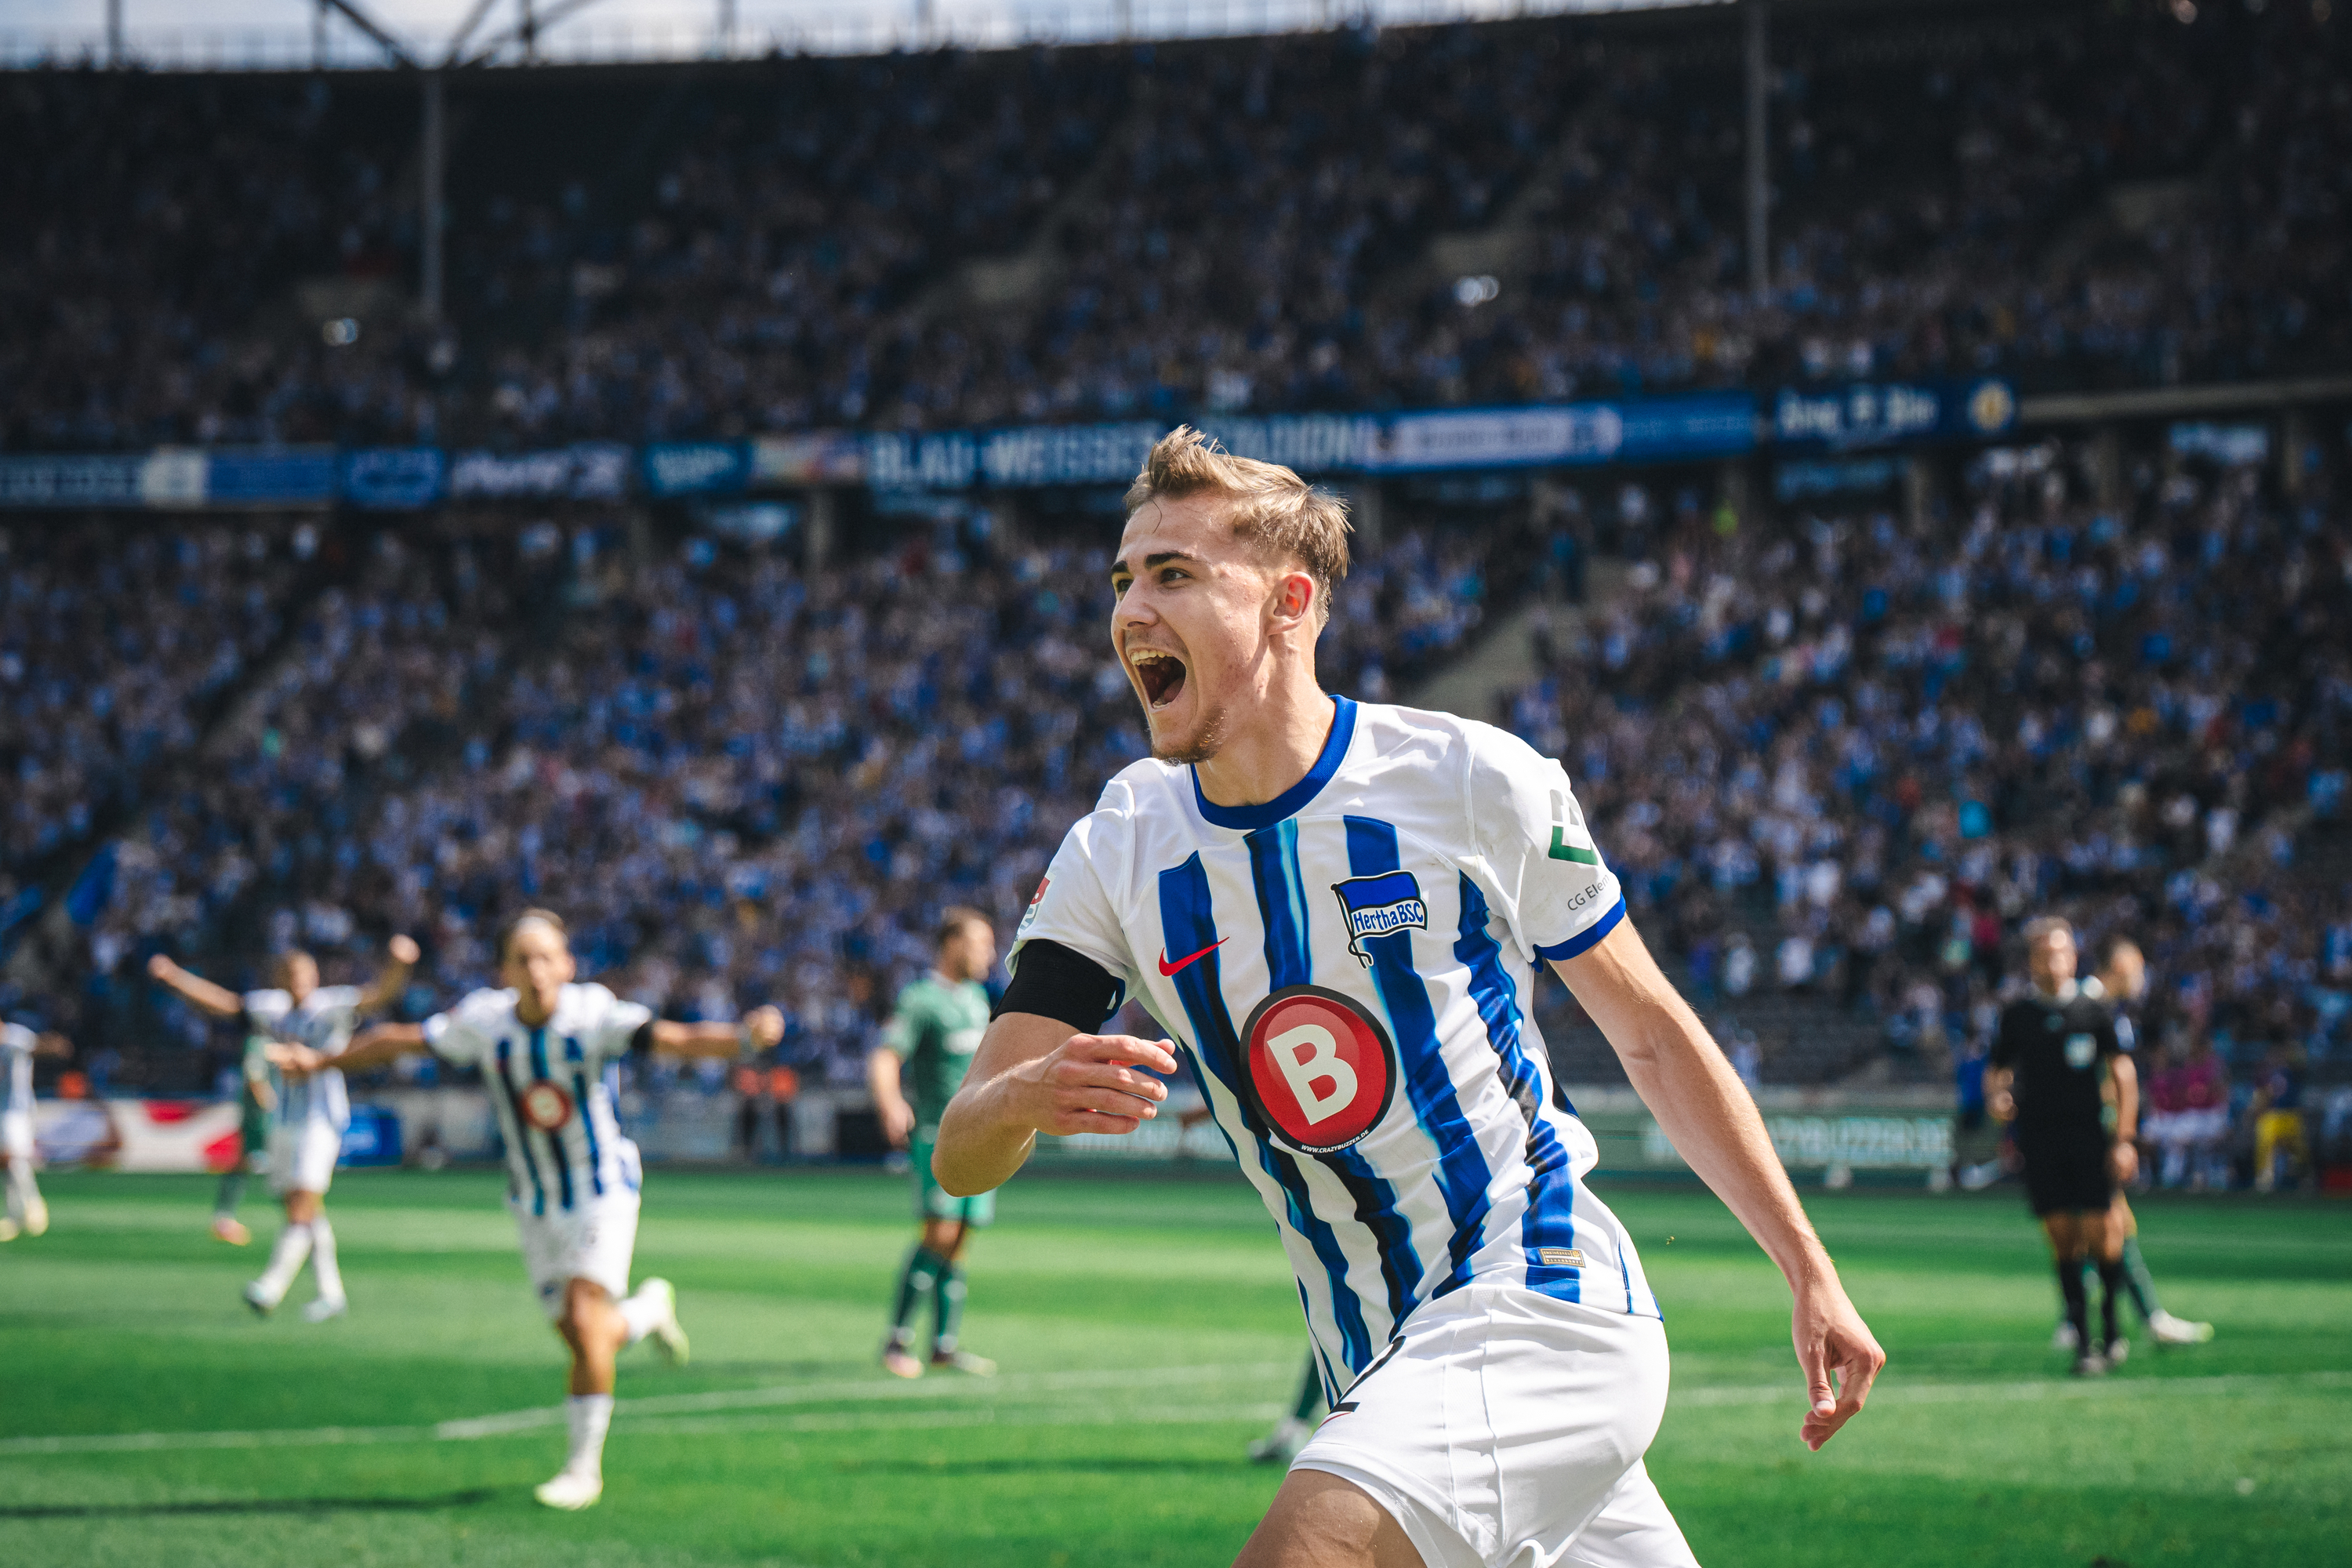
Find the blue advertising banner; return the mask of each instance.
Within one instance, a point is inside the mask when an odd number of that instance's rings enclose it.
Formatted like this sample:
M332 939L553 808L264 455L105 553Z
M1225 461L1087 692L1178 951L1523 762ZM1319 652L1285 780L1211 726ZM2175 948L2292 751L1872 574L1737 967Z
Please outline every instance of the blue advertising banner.
M1923 440L1982 438L2005 433L2016 424L2019 402L2012 385L1998 377L1969 381L1934 381L1912 383L1859 383L1826 388L1784 388L1773 395L1771 439L1779 446L1837 450Z
M337 493L338 465L335 448L322 447L274 450L215 450L207 453L204 504L210 506L296 506L330 504Z
M1577 465L1699 458L1748 452L1756 447L1755 400L1743 392L1603 403L1365 415L1311 415L1205 419L1201 426L1235 454L1281 463L1305 473L1406 473L1465 468ZM866 482L877 491L1124 483L1137 473L1151 446L1170 426L1158 421L868 436L866 452Z
M368 510L417 510L431 506L442 498L446 471L445 453L434 447L361 448L343 455L341 492L346 501Z
M615 443L581 443L566 447L514 453L475 450L457 453L451 460L446 491L452 499L545 499L615 500L626 494L632 453L628 447Z
M205 505L208 466L205 452L192 449L167 449L143 454L60 454L0 458L0 507L35 509L191 507Z
M643 448L641 476L646 493L657 498L738 493L747 487L752 469L751 452L744 442L655 443Z

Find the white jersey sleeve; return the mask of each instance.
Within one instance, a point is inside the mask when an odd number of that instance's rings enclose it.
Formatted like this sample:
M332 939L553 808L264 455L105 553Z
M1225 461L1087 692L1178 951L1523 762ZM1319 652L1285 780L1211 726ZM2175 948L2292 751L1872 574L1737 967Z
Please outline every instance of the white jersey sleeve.
M1554 962L1577 956L1602 940L1624 917L1624 904L1619 880L1603 860L1561 765L1505 731L1482 727L1473 739L1466 790L1473 842L1494 880L1498 910L1528 955Z
M1020 952L1029 941L1052 941L1093 961L1121 984L1120 1002L1138 992L1136 964L1118 910L1126 885L1133 849L1131 790L1124 779L1113 779L1093 812L1072 826L1052 860L1018 927L1007 966L1017 970Z
M293 1006L291 994L283 989L259 989L244 994L241 999L248 1026L258 1032L274 1036L282 1028Z
M36 1048L38 1037L33 1030L22 1025L9 1022L0 1024L0 1051L30 1055Z
M480 1066L488 1060L493 1049L500 1021L512 1016L512 992L485 989L469 994L454 1009L429 1016L422 1026L426 1046L440 1058L455 1066Z
M637 1032L653 1019L653 1011L643 1004L620 999L603 984L592 983L574 987L589 1022L583 1044L587 1050L604 1058L626 1055Z

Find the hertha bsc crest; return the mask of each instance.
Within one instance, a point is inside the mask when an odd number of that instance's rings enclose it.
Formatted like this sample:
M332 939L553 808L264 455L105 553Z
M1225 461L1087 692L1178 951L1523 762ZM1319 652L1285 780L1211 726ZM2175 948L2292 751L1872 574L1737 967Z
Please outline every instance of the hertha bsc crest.
M1349 950L1367 968L1373 960L1363 945L1364 941L1410 928L1427 931L1429 923L1427 909L1415 878L1410 871L1395 870L1370 876L1352 878L1331 885L1340 905L1349 935Z

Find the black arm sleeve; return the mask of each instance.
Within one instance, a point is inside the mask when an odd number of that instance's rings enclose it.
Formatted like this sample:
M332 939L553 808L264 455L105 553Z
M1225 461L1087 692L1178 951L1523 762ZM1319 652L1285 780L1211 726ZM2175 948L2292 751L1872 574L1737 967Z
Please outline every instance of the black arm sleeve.
M644 1055L653 1051L656 1020L649 1018L631 1035L628 1049L632 1055Z
M1090 958L1051 940L1036 939L1023 944L1011 983L992 1014L992 1018L1012 1011L1054 1018L1082 1033L1095 1032L1116 1012L1123 999L1124 984Z

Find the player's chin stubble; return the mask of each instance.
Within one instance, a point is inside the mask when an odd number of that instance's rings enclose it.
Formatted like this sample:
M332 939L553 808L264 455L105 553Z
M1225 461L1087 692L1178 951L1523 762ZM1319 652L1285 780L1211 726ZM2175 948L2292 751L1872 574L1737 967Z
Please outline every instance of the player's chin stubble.
M1147 728L1150 734L1154 759L1173 765L1196 765L1213 759L1223 749L1227 725L1227 712L1221 707L1207 710L1190 737L1162 737L1147 709Z

